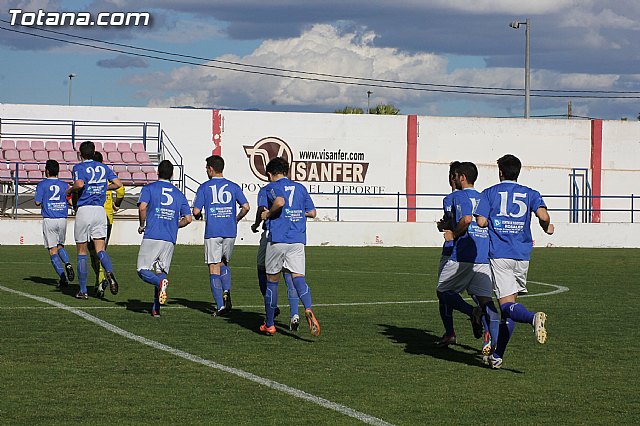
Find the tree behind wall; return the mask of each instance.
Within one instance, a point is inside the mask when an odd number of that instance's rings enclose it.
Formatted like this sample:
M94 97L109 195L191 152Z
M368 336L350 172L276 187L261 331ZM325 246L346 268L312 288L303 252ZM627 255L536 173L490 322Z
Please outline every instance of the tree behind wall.
M342 109L336 110L335 109L335 113L346 114L363 114L364 110L362 108L347 106Z
M384 115L398 115L401 110L397 108L392 104L381 104L369 109L369 114ZM348 114L363 114L364 110L362 108L347 106L339 110L335 110L335 113Z
M370 114L387 115L398 115L400 111L401 110L397 108L392 104L381 104L374 107L376 108L371 108L369 111Z

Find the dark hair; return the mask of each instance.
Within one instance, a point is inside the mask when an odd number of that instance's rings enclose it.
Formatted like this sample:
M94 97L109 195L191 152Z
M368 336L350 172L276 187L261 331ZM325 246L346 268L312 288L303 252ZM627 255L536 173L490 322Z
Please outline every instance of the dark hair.
M280 157L276 157L271 159L267 165L265 171L270 174L275 175L281 174L287 176L289 171L289 164L284 158Z
M82 158L86 160L89 160L94 159L95 147L94 143L90 141L86 141L81 143L80 148L79 150Z
M457 172L458 167L460 166L461 162L457 161L454 161L450 163L449 168L449 180L454 179Z
M509 180L516 181L519 175L521 168L521 162L518 158L511 154L507 154L497 160L497 162L499 169L502 173L502 175L505 180Z
M474 184L477 178L478 174L478 170L475 164L471 162L462 162L458 167L456 171L458 176L464 175L468 183L472 185Z
M98 162L103 163L103 155L99 152L97 151L94 153L93 160Z
M172 163L168 160L164 160L159 163L158 168L158 178L166 180L170 180L173 175L173 171L174 167Z
M53 177L58 176L59 172L59 164L56 160L50 159L46 161L45 166L45 170L47 171L49 176Z
M224 170L225 163L223 158L221 156L217 155L213 155L209 157L206 160L207 167L211 167L217 173L222 173Z

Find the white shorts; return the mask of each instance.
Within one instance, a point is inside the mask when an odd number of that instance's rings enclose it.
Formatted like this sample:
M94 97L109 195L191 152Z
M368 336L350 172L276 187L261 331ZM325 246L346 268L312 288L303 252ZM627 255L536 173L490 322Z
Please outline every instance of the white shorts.
M257 266L261 268L265 268L266 249L268 242L267 232L268 231L264 230L261 235L260 241L257 254Z
M137 262L137 271L144 269L153 271L157 273L163 272L168 275L174 249L174 244L168 241L149 239L143 239L139 251Z
M449 260L450 256L441 255L440 261L438 269L438 276L439 278L442 273L443 269L448 260Z
M526 285L529 261L509 259L490 259L491 270L494 290L497 298L501 298L516 294L528 292Z
M214 237L216 238L207 238L204 243L205 259L205 263L208 264L221 263L223 256L229 263L234 248L235 238Z
M58 245L64 245L66 237L67 219L65 218L43 218L43 234L44 244L45 248L49 249L57 246Z
M293 273L305 275L305 246L301 243L268 243L266 249L265 265L267 274L274 275L279 274L284 268Z
M439 278L437 289L438 292L451 291L461 293L465 290L471 295L487 297L492 298L492 282L489 264L478 264L448 260L444 266Z
M76 213L74 232L76 243L82 243L87 242L93 239L106 239L107 235L107 217L103 206L98 206L89 205L79 207Z

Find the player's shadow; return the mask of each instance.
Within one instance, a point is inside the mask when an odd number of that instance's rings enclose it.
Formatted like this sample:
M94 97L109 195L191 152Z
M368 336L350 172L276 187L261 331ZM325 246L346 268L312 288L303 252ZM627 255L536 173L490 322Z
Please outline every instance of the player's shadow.
M23 281L30 281L37 284L40 284L52 286L56 286L58 282L58 279L40 277L38 276L29 276L31 277L27 277L23 278Z
M478 350L478 348L463 344L458 344L448 347L440 347L435 343L441 338L437 334L433 334L430 330L426 330L414 328L400 327L384 324L377 324L384 328L381 333L397 344L404 344L406 353L418 355L426 355L435 358L482 368L489 368L482 361L482 357ZM505 370L517 373L523 373L520 371L502 368Z
M264 321L265 315L262 313L251 311L246 311L234 308L226 316L219 318L229 323L235 324L257 334L264 334L258 330L260 326ZM313 342L313 340L307 339L295 333L289 331L289 326L288 322L284 323L276 320L275 323L277 330L277 334L283 335L291 338L308 342Z
M53 278L46 278L38 276L23 277L23 281L29 281L38 284L50 286L54 287L58 284L58 280ZM78 293L79 289L79 285L75 284L69 284L63 287L57 288L62 294L73 297Z
M169 300L169 304L175 304L199 311L208 315L212 315L213 311L212 303L207 301L200 301L190 300L182 298L172 298Z
M119 301L115 302L115 305L125 307L129 311L138 313L149 314L152 312L153 302L146 301L142 301L138 299L129 299L125 301ZM110 302L108 300L102 299L106 302Z

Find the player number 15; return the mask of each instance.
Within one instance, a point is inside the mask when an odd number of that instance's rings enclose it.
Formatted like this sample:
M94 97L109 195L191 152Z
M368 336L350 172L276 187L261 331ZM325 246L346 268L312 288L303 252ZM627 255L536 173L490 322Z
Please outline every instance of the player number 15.
M498 216L508 216L516 218L524 216L527 211L527 206L523 199L526 199L527 195L526 193L513 193L512 203L518 206L518 211L515 213L510 213L507 211L508 205L508 192L499 192L501 198L500 209Z

